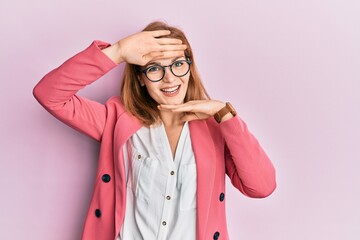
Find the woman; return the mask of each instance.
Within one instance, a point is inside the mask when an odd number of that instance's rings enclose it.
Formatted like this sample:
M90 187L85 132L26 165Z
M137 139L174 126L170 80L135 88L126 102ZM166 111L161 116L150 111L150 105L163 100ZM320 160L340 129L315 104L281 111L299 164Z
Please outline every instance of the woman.
M260 198L270 195L276 187L274 167L254 136L249 132L245 123L237 114L231 104L209 99L199 77L190 45L182 31L161 22L152 22L141 32L122 39L112 45L108 43L96 40L86 49L66 61L59 67L46 74L33 90L34 96L44 108L57 118L77 130L100 142L101 146L95 186L83 232L83 240L144 239L196 239L200 240L217 239L229 239L226 225L225 208L225 173L229 176L233 185L246 196ZM104 105L77 95L78 91L98 79L109 71L123 62L126 63L120 95L110 98Z

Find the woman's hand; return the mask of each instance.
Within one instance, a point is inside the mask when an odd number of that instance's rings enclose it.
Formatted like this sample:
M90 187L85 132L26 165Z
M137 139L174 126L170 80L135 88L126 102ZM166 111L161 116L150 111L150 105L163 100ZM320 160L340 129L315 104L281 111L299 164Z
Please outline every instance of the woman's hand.
M157 38L168 35L172 32L165 30L158 30L156 31L146 31L137 33L120 40L113 45L116 50L116 60L115 62L119 63L124 61L128 63L144 66L145 65L152 60L160 58L170 58L175 57L183 53L187 46L184 43L183 45L181 40L173 38ZM106 49L102 50L106 53Z
M184 121L207 119L212 116L225 106L225 103L215 100L192 100L194 101L190 101L183 104L175 105L166 105L162 104L158 105L159 110L166 110L174 112L181 112L185 113L181 120ZM231 113L230 116L226 115L222 120L223 121L228 119L232 117Z

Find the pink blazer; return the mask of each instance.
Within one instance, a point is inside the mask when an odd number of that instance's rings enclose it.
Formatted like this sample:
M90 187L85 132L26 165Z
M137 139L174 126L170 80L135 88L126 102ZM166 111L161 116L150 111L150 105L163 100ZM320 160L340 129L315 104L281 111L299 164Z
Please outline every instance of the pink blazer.
M95 39L90 46L66 61L62 65L46 74L33 89L33 94L40 104L50 113L62 122L100 142L101 146L95 185L84 228L82 239L89 240L115 240L123 223L126 205L126 182L122 146L141 126L138 120L126 112L118 96L111 97L104 105L86 98L76 95L79 90L95 81L112 69L117 65L100 50L110 44ZM270 160L256 139L249 131L244 121L238 116L219 124L213 119L194 121L189 122L190 133L197 166L197 240L222 239L229 239L226 222L225 209L225 175L229 176L234 187L247 196L255 198L262 198L271 194L276 187L275 170Z

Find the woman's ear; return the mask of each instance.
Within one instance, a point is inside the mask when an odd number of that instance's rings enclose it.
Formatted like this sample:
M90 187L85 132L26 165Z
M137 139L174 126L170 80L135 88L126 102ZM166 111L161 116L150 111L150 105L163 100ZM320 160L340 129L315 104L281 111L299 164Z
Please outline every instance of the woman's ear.
M145 86L143 79L138 75L137 78L140 84L140 86L143 86L141 87Z

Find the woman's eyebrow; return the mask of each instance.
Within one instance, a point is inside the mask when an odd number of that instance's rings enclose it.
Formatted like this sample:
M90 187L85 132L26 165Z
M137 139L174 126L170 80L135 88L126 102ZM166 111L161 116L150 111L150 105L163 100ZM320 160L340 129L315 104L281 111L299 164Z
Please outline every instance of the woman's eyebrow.
M158 62L153 61L149 62L146 66L147 68L147 66L156 64L157 65L162 65Z
M176 58L172 59L172 62L174 62L180 58L185 58L185 56L177 56L179 57L174 57Z

